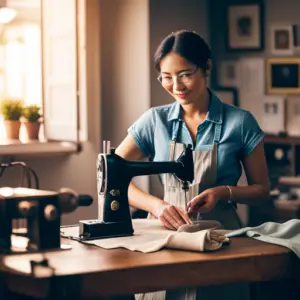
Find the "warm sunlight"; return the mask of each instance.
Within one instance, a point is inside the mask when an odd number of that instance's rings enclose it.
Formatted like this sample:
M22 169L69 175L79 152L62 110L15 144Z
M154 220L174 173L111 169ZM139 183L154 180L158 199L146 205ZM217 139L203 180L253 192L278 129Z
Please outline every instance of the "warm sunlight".
M41 44L40 27L36 24L24 24L22 25L12 25L5 28L2 33L0 43L0 61L2 62L0 65L0 99L18 99L24 102L25 105L33 104L42 105L42 94L41 71ZM0 120L0 140L5 139L5 134L2 117ZM26 139L22 129L20 135L20 140Z
M2 56L0 60L4 61L3 72L4 91L2 93L1 97L16 99L22 99L25 104L42 104L41 83L41 52L40 29L38 25L23 25L19 26L8 27L4 34L3 41L0 47L3 48L1 52Z

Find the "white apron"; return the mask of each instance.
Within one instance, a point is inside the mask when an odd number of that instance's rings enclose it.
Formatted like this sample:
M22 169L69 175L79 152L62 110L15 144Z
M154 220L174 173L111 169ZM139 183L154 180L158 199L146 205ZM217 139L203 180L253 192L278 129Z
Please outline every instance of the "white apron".
M194 159L194 179L193 183L189 185L189 190L186 195L181 183L173 174L165 174L164 181L164 200L169 203L175 206L186 210L187 204L190 200L206 189L216 186L217 172L217 150L220 139L221 131L221 124L216 124L215 129L213 145L205 145L199 146L193 151ZM169 300L173 299L180 300L219 300L223 299L240 300L245 300L250 299L249 287L248 284L234 283L236 284L230 284L204 287L186 288L135 295L137 300ZM205 214L198 214L194 220L200 219L213 220L217 220L223 224L224 228L229 229L235 229L240 228L240 222L234 206L229 203L219 201L212 212ZM175 160L180 156L186 145L176 142L179 132L181 122L176 122L170 148L170 160ZM205 274L199 274L199 276L205 276Z

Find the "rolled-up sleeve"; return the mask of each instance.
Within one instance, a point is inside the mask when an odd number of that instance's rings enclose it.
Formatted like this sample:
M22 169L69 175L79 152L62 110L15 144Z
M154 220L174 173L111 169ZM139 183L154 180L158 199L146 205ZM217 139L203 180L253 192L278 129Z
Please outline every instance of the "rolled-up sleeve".
M251 113L247 111L245 114L241 129L242 141L242 147L243 145L242 153L244 157L247 156L252 153L252 152L256 147L262 140L264 137L264 133L260 127L257 121Z
M133 138L138 147L139 147L146 157L152 156L153 158L154 154L154 138L155 118L154 111L152 108L148 110L143 114L128 128L128 132Z

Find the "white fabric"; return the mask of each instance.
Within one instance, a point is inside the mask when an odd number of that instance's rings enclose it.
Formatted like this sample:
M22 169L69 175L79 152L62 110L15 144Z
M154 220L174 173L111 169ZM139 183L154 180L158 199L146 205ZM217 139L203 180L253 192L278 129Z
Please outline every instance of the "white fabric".
M145 253L155 252L163 248L175 249L201 252L208 251L214 251L220 249L224 243L228 243L229 239L224 234L213 229L208 229L190 233L167 230L158 220L137 219L133 221L134 235L132 236L109 238L88 241L84 241L84 243L95 245L105 249L121 248L125 248L132 251L137 251ZM69 237L78 237L78 227L66 227L61 229L62 236Z

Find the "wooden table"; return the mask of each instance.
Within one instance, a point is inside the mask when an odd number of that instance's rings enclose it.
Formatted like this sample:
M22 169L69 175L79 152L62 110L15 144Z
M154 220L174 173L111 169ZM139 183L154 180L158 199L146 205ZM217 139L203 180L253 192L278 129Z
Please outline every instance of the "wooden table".
M1 268L3 281L10 291L39 298L44 298L48 295L50 290L59 293L67 290L71 300L75 299L74 295L81 299L112 295L123 295L167 289L192 286L202 286L238 282L275 282L268 291L275 291L273 287L278 287L278 281L288 282L288 288L298 288L294 283L300 279L300 261L289 249L279 246L260 242L256 240L244 237L234 237L229 247L210 253L199 253L183 251L165 250L147 254L120 249L106 250L96 247L69 240L63 240L63 243L71 244L73 248L70 250L46 252L45 257L49 260L49 264L55 269L55 277L39 279L31 275L18 272L12 269L8 269L2 264ZM31 254L20 254L11 256L16 265L20 264L21 260L28 260ZM299 299L299 293L295 299ZM264 296L264 299L271 299Z

